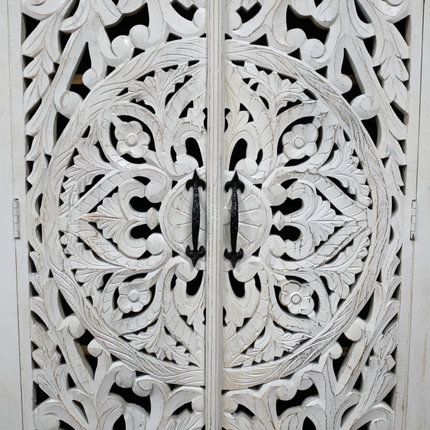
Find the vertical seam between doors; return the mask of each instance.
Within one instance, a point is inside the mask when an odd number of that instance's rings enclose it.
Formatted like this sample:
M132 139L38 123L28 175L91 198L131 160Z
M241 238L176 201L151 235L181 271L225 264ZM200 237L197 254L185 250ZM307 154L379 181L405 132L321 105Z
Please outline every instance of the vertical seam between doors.
M222 288L223 284L222 271L222 244L223 172L224 122L224 25L225 15L224 0L209 0L207 11L207 51L208 57L207 80L208 136L206 153L207 159L207 242L206 295L206 316L205 381L206 392L205 401L205 430L222 430L222 410L221 403L222 381Z

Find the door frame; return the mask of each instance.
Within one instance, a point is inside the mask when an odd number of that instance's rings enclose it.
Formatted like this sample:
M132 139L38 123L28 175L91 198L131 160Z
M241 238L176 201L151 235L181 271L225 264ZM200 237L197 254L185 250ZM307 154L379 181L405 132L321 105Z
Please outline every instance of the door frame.
M412 139L416 139L419 143L417 152L418 160L416 181L417 185L416 194L416 231L414 263L412 269L413 288L406 299L411 301L410 312L409 330L402 330L400 340L409 333L409 356L406 379L408 384L405 390L405 397L402 407L407 411L404 415L404 428L413 428L419 430L426 430L430 421L430 409L428 405L428 400L430 381L430 365L429 361L430 343L430 302L429 277L430 225L429 221L430 209L430 170L428 166L430 158L430 146L428 139L430 132L430 100L428 95L430 90L430 3L423 1L423 11L416 10L422 14L422 51L420 77L416 69L416 75L411 77L411 89L414 84L413 96L420 97L420 103L416 103L410 113L410 118L414 123L411 133ZM421 87L413 83L413 78L421 82ZM412 39L412 43L420 36L416 33ZM424 119L419 121L413 117ZM402 328L406 329L406 322Z
M14 172L12 166L12 151L21 145L13 145L14 130L19 126L19 114L14 116L12 110L12 94L13 84L8 65L12 65L11 50L14 42L9 39L10 31L9 27L10 23L9 4L6 0L0 4L0 53L2 60L0 68L0 79L2 83L2 98L0 102L0 140L2 144L0 159L0 195L2 202L0 209L0 289L1 293L0 308L0 337L1 341L0 354L0 364L1 368L0 377L0 418L7 428L16 429L22 429L22 413L19 334L18 326L17 267L13 224ZM22 93L17 92L18 97ZM22 138L17 142L23 142ZM17 121L12 121L13 117Z
M0 69L0 75L3 85L3 96L0 105L0 136L3 146L0 158L0 195L2 199L0 210L0 266L2 299L0 303L0 332L2 341L8 346L0 348L0 361L2 369L0 380L0 399L9 399L0 405L0 418L7 429L34 429L33 412L33 384L30 329L29 286L29 274L27 268L29 263L25 216L26 212L26 185L24 180L27 170L25 158L26 153L24 116L22 98L24 89L22 75L13 71L23 71L23 64L20 52L24 31L20 3L8 0L0 3L0 54L3 60ZM14 237L14 220L19 217L19 238ZM14 211L14 199L18 199L18 205Z

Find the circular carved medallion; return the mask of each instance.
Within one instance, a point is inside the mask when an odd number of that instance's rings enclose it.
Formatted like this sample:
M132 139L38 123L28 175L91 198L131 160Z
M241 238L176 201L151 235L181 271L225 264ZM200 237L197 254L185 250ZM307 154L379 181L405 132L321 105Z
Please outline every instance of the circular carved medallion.
M49 267L67 303L93 335L111 352L133 368L174 384L204 385L204 275L205 256L193 267L185 249L193 246L192 227L193 190L185 186L195 173L203 180L205 153L205 39L172 42L150 49L124 64L98 84L78 107L57 144L49 167L43 210L45 221L44 241L51 259ZM379 270L382 245L387 236L387 195L383 173L375 148L349 105L327 81L297 60L270 49L229 40L226 73L228 93L225 161L227 182L237 172L245 187L238 194L239 215L238 246L244 253L233 271L229 260L225 259L225 330L224 345L225 389L249 387L288 375L325 351L350 323L363 301L371 292ZM230 249L230 226L232 190L225 197L224 248ZM198 245L205 245L205 196L200 188Z

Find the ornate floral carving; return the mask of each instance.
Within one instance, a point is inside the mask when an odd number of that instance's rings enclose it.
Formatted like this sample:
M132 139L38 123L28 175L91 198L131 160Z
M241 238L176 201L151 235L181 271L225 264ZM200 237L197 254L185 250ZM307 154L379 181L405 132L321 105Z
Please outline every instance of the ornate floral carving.
M119 297L117 302L119 308L123 313L136 312L140 312L146 304L147 305L151 300L152 295L148 284L139 280L128 283L123 283L118 289L119 293Z
M198 367L202 366L203 338L181 319L170 290L174 275L190 282L196 275L185 258L173 258L164 229L175 213L165 209L164 205L171 205L169 190L175 193L191 175L190 166L165 156L163 148L170 145L169 130L186 136L189 131L180 115L184 108L198 95L199 86L194 83L204 69L201 64L161 73L166 91L152 94L152 99L144 98L155 109L155 113L137 103L149 90L152 84L136 80L152 69L150 63L143 61L143 68L136 67L138 58L124 65L121 72L129 78L125 83L118 76L106 79L104 86L110 87L117 95L125 88L135 88L113 100L108 95L104 103L99 94L90 94L71 120L71 127L61 136L49 169L45 194L48 198L61 191L50 178L62 173L65 178L61 198L63 202L58 215L55 211L46 218L45 228L47 232L59 229L62 233L61 243L65 250L62 260L52 256L49 263L55 279L61 266L66 273L62 288L75 295L84 293L77 282L83 282L89 301L70 303L77 315L93 333L99 332L107 342L103 344L114 355L121 351L122 359L137 370L149 372L147 365L155 367L156 363L150 354L155 354L160 361L167 358L166 367L180 379L190 361ZM136 145L130 148L145 148L144 154L131 153L133 160L125 158L123 147L131 137ZM86 169L80 166L91 163L107 170L96 182ZM191 204L183 214L186 220L184 230L186 238L191 235ZM79 194L69 191L81 178L85 178L86 189ZM165 99L180 81L183 85L167 104L156 98ZM172 190L172 180L168 174L169 169L178 180L180 174L183 178ZM100 269L94 272L87 263L95 258ZM67 168L71 148L80 154L72 158L72 165ZM81 113L90 112L90 119L81 124ZM59 242L53 237L46 245L58 248ZM88 126L90 130L87 138L79 137ZM102 276L111 275L106 285L100 278L100 271ZM173 64L186 59L177 57L171 60ZM154 56L144 53L144 57L160 58L161 53ZM117 143L108 132L113 128ZM125 342L112 333L117 333L130 342ZM174 168L176 161L180 166L181 174ZM186 76L190 77L189 84L183 83ZM160 128L163 121L171 124ZM145 156L136 163L137 155ZM136 118L127 122L121 118ZM141 352L136 362L136 350ZM203 43L195 40L196 47ZM164 378L162 370L157 376ZM92 318L99 320L95 326ZM102 157L109 159L108 165ZM199 140L204 143L200 133ZM143 279L131 279L137 276Z
M233 368L241 361L236 355L241 351L246 366L253 362L249 358L258 345L282 345L284 333L300 335L300 339L285 349L294 355L266 354L268 367L257 371L261 374L287 375L295 357L312 357L321 353L320 333L334 340L343 326L349 324L361 302L371 291L368 270L374 271L380 264L380 255L369 258L368 250L380 247L387 232L387 228L374 229L371 243L367 239L371 230L369 204L373 204L372 213L379 218L386 216L388 201L387 186L376 179L382 172L381 163L367 154L375 152L375 147L366 136L350 107L320 78L300 62L285 56L281 58L272 49L231 41L228 45L231 82L228 103L229 109L227 134L230 147L247 144L246 156L233 167L251 182L249 186L260 202L254 206L265 205L274 215L261 218L250 210L243 195L239 195L240 219L246 220L239 228L239 235L246 237L252 235L254 222L260 219L259 236L250 241L260 245L252 248L253 254L260 248L252 263L246 261L250 254L238 262L238 269L232 272L236 280L246 285L243 297L234 299L227 286L226 296L225 360L227 378L226 387L237 384L246 385L242 371L251 375L258 370L255 364L245 371ZM368 257L368 266L362 265L362 276L341 277L335 282L327 276L334 264L344 261L343 273L355 272L355 266L364 257ZM300 139L298 147L310 147L308 154L285 155L285 145L294 145L294 139ZM269 73L253 63L255 58L274 71ZM257 384L268 380L251 377L247 384ZM232 315L245 312L246 324ZM378 196L371 201L369 197L372 188ZM350 129L340 124L347 116ZM256 282L250 283L253 278L259 279L260 291L256 289ZM288 291L286 285L296 286L296 291ZM274 142L280 142L281 149L274 149ZM246 62L243 66L233 63L240 60ZM354 281L357 288L349 289ZM304 92L307 86L313 93ZM258 140L255 133L263 133ZM319 305L314 311L315 299ZM309 86L317 82L317 88ZM273 358L283 356L275 362Z
M284 134L282 138L283 150L284 153L288 159L300 159L306 156L310 157L310 156L314 155L317 150L316 142L318 135L318 129L312 124L300 124L293 126L292 130Z
M312 288L308 285L302 285L296 282L285 282L281 287L281 292L279 298L281 304L287 307L289 312L295 315L300 314L305 315L309 315L313 310L315 305L312 296L313 292Z
M389 394L395 385L394 358L398 303L392 292L401 285L398 270L402 226L400 211L389 209L404 201L402 172L405 159L402 144L406 128L401 120L406 108L407 93L404 86L408 73L403 60L409 55L400 21L408 14L409 2L336 2L288 1L246 2L231 0L228 4L229 15L227 48L228 70L226 150L225 169L236 170L267 198L273 215L259 248L242 260L226 279L224 306L226 311L224 337L224 428L229 429L248 428L281 429L385 427L394 426L394 414ZM245 235L246 224L239 226Z
M115 2L71 1L24 2L23 11L38 22L24 44L24 54L32 58L24 74L33 81L25 93L25 109L30 113L26 131L33 141L27 159L34 164L28 182L33 184L28 196L29 205L38 210L30 213L28 226L35 270L32 275L34 316L32 334L35 350L33 356L37 365L35 379L40 395L35 411L36 427L41 430L69 426L76 429L103 428L199 428L203 426L203 381L204 345L204 286L200 275L205 264L193 269L188 258L174 256L164 234L166 196L190 176L203 160L205 139L205 40L196 38L205 32L205 8L202 2L187 2L187 7L197 7L192 22L179 14L169 2L132 0ZM111 37L114 24L134 19L136 12L150 15L149 25L134 25L128 33ZM171 33L188 40L166 43ZM60 49L60 31L69 35ZM166 383L183 385L176 389Z
M115 129L115 136L118 140L117 149L119 155L129 154L135 158L143 158L147 152L150 141L150 137L148 133L144 132L141 125L135 121L129 122L131 123L120 122Z
M306 429L309 424L321 429L393 427L393 410L387 399L396 382L394 353L397 343L398 302L394 295L401 281L397 267L400 262L402 219L395 207L404 204L403 178L405 126L401 117L407 111L408 46L399 29L410 8L408 1L229 0L227 4L226 77L225 183L237 173L245 188L237 194L238 220L237 249L244 252L234 267L225 259L224 292L224 428ZM108 428L201 429L204 425L205 276L206 254L193 266L185 250L193 248L192 227L193 190L185 185L194 176L205 179L206 111L206 1L194 0L102 0L27 1L23 1L23 12L35 21L23 45L23 54L30 59L23 73L30 82L24 97L29 143L28 225L32 266L32 329L34 376L40 394L35 409L36 428L43 430L69 426L76 429ZM200 221L195 237L199 246L205 244L206 197L201 189L195 211ZM230 249L231 191L224 200L224 249Z

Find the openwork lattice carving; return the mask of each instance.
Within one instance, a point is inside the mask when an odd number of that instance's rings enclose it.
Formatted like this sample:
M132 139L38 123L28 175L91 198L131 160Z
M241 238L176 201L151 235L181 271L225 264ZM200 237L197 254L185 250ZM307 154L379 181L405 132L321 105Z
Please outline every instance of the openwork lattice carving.
M404 147L408 73L404 61L408 56L403 20L408 14L408 2L359 1L335 2L326 0L321 2L306 1L228 2L227 79L226 141L225 166L230 172L238 172L248 191L239 196L239 247L244 249L244 257L234 269L226 260L225 270L224 325L224 384L224 428L323 429L393 428L392 392L396 378L394 373L398 307L397 294L400 283L401 225L398 207L403 205Z
M215 208L223 216L224 292L223 386L224 429L276 429L281 430L392 429L394 417L392 398L397 337L398 290L400 286L404 193L408 69L408 0L228 0L226 14L225 111L224 208ZM213 70L206 69L206 0L24 0L27 37L23 45L28 146L28 229L30 246L32 333L35 394L36 429L200 429L204 427L205 304L206 230L206 79Z
M78 1L26 2L23 12L39 21L24 43L24 54L32 58L24 74L33 80L26 90L25 106L31 117L27 125L31 146L28 157L30 167L28 200L32 211L28 219L33 267L32 281L32 332L36 390L35 420L37 429L70 428L78 429L103 428L203 428L204 302L203 258L193 267L185 253L191 243L191 216L193 193L185 184L195 173L204 178L206 65L205 40L198 37L205 32L204 8L200 2L187 4L195 9L193 19L176 11L180 3L149 1L92 2ZM202 195L199 243L205 242L205 199ZM121 21L120 30L126 30L127 19L131 27L128 34L115 35L112 25Z

